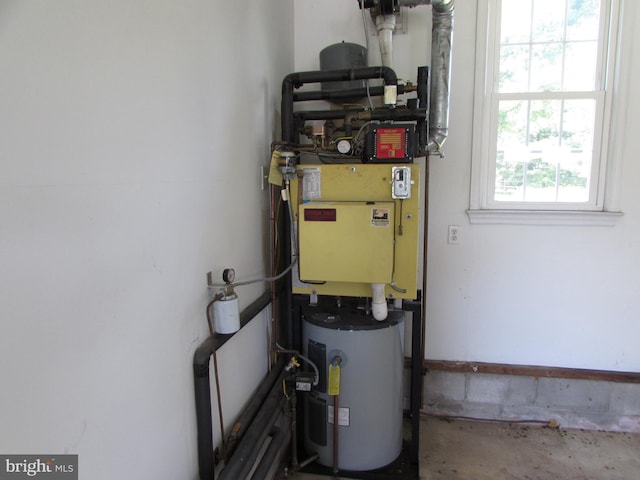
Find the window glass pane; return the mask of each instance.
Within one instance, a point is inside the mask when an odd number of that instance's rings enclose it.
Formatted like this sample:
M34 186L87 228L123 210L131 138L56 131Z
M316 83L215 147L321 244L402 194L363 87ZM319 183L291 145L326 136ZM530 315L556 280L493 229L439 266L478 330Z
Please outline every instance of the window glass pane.
M550 147L557 146L560 144L560 127L562 100L535 100L531 101L529 118L528 141L530 149L539 150Z
M501 92L522 92L528 90L529 76L529 53L530 49L528 45L523 46L505 46L501 48L499 79L499 85L498 90Z
M531 0L502 0L501 19L501 44L528 43L530 39L531 20L530 16L531 8Z
M565 9L565 1L559 0L534 0L532 25L532 42L562 41L564 37Z
M566 39L569 41L592 40L597 40L599 35L599 18L601 6L600 0L569 0L567 16L567 28Z
M568 43L566 46L563 89L565 91L587 91L594 90L596 85L597 42L581 42L579 43Z
M594 204L592 184L599 181L597 169L593 163L600 153L595 151L594 144L600 145L601 132L595 132L596 110L601 111L603 97L596 93L601 88L595 81L601 78L599 56L602 52L601 17L606 0L498 0L496 4L501 8L500 39L497 63L498 71L490 70L497 107L497 119L491 149L495 156L489 159L491 174L489 178L495 180L491 202L557 203L556 209L562 209L562 203L579 203Z
M596 104L595 100L566 100L564 103L561 142L561 156L558 161L559 167L559 181L558 202L587 202L589 195L589 187L593 155L595 115Z
M533 151L526 165L526 181L524 195L524 201L537 202L554 202L557 198L556 192L557 172L556 165L552 157L551 152Z
M589 185L593 147L595 111L595 100L554 100L504 101L499 103L498 132L496 163L495 201L550 202L586 202L589 198Z
M574 150L588 151L591 156L594 136L595 113L596 101L591 99L582 99L578 100L565 100L564 102L561 145Z
M530 91L560 91L562 83L563 43L551 43L549 44L533 45L532 50Z
M508 202L519 201L523 201L524 188L523 187L525 181L524 170L525 162L519 161L513 161L513 158L507 158L504 152L499 151L496 160L496 177L494 199L499 202L502 201Z
M524 160L529 156L526 144L527 135L528 101L500 101L498 112L498 135L496 159L495 199L499 201L523 201L523 188L525 180L524 173Z

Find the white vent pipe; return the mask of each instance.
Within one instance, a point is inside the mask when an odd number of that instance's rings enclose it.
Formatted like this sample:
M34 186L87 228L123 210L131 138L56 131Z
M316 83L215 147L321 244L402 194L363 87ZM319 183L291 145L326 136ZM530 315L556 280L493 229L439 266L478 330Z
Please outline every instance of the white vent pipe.
M375 21L379 39L379 43L382 61L382 66L392 68L392 56L393 44L392 39L396 24L396 17L393 13L389 15L379 15L375 17Z
M373 283L371 284L372 290L372 314L374 318L379 321L382 321L386 319L388 314L388 309L385 296L385 284Z

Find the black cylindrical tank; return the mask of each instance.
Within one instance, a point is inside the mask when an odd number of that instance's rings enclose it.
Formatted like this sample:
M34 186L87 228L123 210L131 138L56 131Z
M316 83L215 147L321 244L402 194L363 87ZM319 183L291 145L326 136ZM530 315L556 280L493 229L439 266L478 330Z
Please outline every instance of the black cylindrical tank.
M328 46L320 52L320 67L321 71L349 68L365 67L368 65L367 56L367 49L360 45L352 43L342 42ZM322 91L333 91L366 87L366 80L351 80L353 81L333 82L323 82L321 86ZM347 101L356 101L360 99L348 99Z

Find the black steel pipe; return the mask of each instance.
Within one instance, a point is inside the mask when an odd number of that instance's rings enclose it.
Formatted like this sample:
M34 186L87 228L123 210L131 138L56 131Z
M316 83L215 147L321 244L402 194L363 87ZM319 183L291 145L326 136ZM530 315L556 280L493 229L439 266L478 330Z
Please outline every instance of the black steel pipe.
M284 366L286 359L281 356L275 366L267 375L261 383L256 391L252 396L249 402L245 407L239 417L234 424L231 431L228 444L228 454L232 455L239 440L241 440L249 427L251 422L274 384Z
M201 480L210 480L214 478L214 470L215 462L212 437L213 427L211 404L210 361L213 352L212 341L207 337L194 352L193 363L194 385L196 410L198 454L199 474ZM248 323L270 303L270 292L266 292L240 312L241 328ZM257 410L255 403L260 404L273 384L272 375L276 377L278 373L272 371L259 387L256 394L262 397L259 403L252 400L239 417L243 421L254 416ZM216 349L220 348L232 335L216 335ZM245 411L250 407L253 411ZM268 385L264 386L265 381Z
M429 68L430 67L423 66L418 67L417 78L417 91L418 107L426 109L426 113L424 118L417 122L416 128L418 132L418 154L421 156L427 154L428 138L428 128L429 108L430 73Z
M385 85L397 85L397 77L395 73L391 68L382 66L374 66L370 67L349 68L332 70L316 71L299 72L288 75L291 80L297 87L310 83L359 80L380 78L384 80Z
M358 115L358 119L365 120L373 120L386 121L390 120L399 121L420 121L426 117L426 109L424 108L410 109L406 108L397 108L393 109L380 109L364 112Z
M211 341L207 338L195 352L193 363L197 428L197 437L199 474L200 480L210 480L214 478L214 467L215 463L213 446L212 429L211 395L209 365L212 352Z
M286 400L283 395L281 383L285 377L286 372L282 370L257 414L255 418L238 444L237 448L225 467L220 473L219 480L230 480L245 479L253 467L258 456L261 446L264 442L270 430L281 415Z
M411 343L412 351L411 355L410 382L410 410L411 432L411 440L409 454L410 462L417 465L419 464L419 440L420 418L420 410L422 403L422 379L423 375L422 364L423 355L422 346L422 302L403 300L403 310L412 312L412 324Z
M278 427L274 427L270 433L271 437L271 441L250 480L264 480L267 476L278 456L288 441L287 435Z
M295 92L293 95L293 101L295 102L321 100L329 100L329 101L350 99L357 98L365 98L369 96L375 97L384 95L384 86L373 86L368 89L366 87L349 89L324 91ZM408 88L403 84L398 84L397 89L397 93L400 94L413 90L412 88Z
M379 67L369 67L333 70L321 71L314 71L291 73L284 78L282 84L281 114L282 138L283 142L296 143L296 137L293 106L293 90L305 84L312 83L338 81L348 81L381 78L384 80L385 85L393 85L397 86L397 77L395 73L391 68L381 66Z
M400 121L418 121L426 119L427 110L423 108L409 109L411 108L393 108L395 109L380 108L380 109L364 111L360 109L328 110L320 111L301 111L294 114L295 118L303 121L312 120L326 120L343 119L347 117L351 117L358 120L370 120L387 121L391 120Z
M292 272L289 272L282 280L282 288L281 292L284 297L282 303L283 303L285 328L286 347L291 347L293 340L293 301L292 297L293 281ZM282 260L287 261L292 258L292 249L291 242L288 240L292 238L292 232L295 226L291 224L291 218L287 215L282 215L283 233L283 256ZM287 200L291 202L292 198Z

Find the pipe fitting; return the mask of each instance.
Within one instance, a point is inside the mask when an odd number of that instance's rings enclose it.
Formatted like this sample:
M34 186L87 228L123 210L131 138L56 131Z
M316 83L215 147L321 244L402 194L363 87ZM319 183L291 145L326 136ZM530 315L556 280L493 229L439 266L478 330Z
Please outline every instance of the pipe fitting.
M440 13L449 13L449 12L453 13L455 0L431 0L432 7L435 12Z
M372 314L374 318L379 321L382 321L386 319L388 315L388 309L385 296L385 285L378 283L371 284L372 292Z

